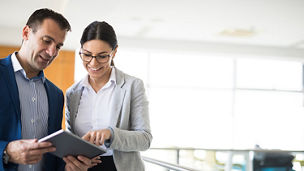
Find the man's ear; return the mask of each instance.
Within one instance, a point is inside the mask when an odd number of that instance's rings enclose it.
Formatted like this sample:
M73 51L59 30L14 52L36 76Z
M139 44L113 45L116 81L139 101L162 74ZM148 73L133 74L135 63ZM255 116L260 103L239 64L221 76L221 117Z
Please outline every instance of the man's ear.
M28 40L29 35L31 30L29 26L26 25L23 29L22 32L22 36L23 40Z

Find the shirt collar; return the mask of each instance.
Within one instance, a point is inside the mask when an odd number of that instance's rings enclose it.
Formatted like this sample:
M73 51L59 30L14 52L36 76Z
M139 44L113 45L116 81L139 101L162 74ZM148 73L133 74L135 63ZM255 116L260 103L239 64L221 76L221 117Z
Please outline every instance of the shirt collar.
M109 81L110 81L116 84L116 76L115 67L112 67L112 69Z
M18 52L14 52L11 56L12 63L14 71L15 72L19 71L20 70L23 72L25 72L21 65L20 64L16 56L16 53Z
M16 54L19 52L15 52L11 55L12 65L15 73L19 72L17 71L21 72L24 77L25 78L29 80L30 80L26 75L25 71L22 67L19 61L16 56ZM43 71L40 71L38 75L36 77L30 78L33 79L40 79L44 82L43 83L45 82L45 78L44 73Z
M116 85L116 76L115 67L110 67L112 68L109 80L106 84L106 85L110 83L110 84L114 84L113 83ZM81 82L81 83L83 87L87 87L88 88L92 86L89 84L88 78L89 80L89 75L87 74Z

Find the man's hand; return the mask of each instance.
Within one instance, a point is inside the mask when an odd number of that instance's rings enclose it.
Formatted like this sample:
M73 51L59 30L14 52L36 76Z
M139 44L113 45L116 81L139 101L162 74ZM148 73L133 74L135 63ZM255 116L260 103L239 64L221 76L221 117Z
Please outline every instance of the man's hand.
M65 171L87 171L87 169L97 165L99 163L101 163L100 157L98 156L92 159L86 158L88 157L81 156L77 156L77 158L76 158L72 156L68 156L63 158L63 160L66 162Z
M19 140L13 141L9 143L8 144L6 148L7 153L10 157L9 162L12 162L18 164L34 164L38 162L42 159L43 154L48 152L52 152L56 150L56 148L52 146L53 145L49 142L44 142L38 143L38 139L30 139L26 140Z
M103 129L101 130L89 131L89 132L85 134L82 138L83 139L92 143L93 144L97 145L98 146L103 145L105 140L106 140L110 139L111 135L111 131L108 129Z

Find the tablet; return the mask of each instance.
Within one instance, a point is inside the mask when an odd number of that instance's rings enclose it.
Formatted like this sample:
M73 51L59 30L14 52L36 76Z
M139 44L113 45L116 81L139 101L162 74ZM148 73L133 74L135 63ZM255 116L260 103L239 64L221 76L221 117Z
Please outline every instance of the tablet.
M105 150L96 145L84 140L77 136L73 134L63 130L59 130L59 131L53 133L43 138L39 139L38 143L39 142L46 142L46 141L50 142L56 147L56 151L54 152L49 152L61 158L70 155L75 156L82 155L91 159L102 154L106 152Z

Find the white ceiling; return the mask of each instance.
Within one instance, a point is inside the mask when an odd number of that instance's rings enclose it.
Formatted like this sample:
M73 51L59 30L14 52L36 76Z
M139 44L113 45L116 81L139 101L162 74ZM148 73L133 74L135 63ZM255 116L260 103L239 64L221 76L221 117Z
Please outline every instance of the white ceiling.
M303 52L304 48L304 0L110 0L25 0L0 0L0 44L15 45L20 45L21 41L21 30L30 14L37 8L47 7L62 13L70 21L72 28L72 32L68 35L65 45L65 49L74 49L79 47L79 41L83 28L94 20L106 21L112 25L117 33L119 43L128 46L157 46L161 47L166 46L170 47L173 44L178 44L178 47L185 47L197 44L207 45L208 44L223 46L254 47L283 49Z

